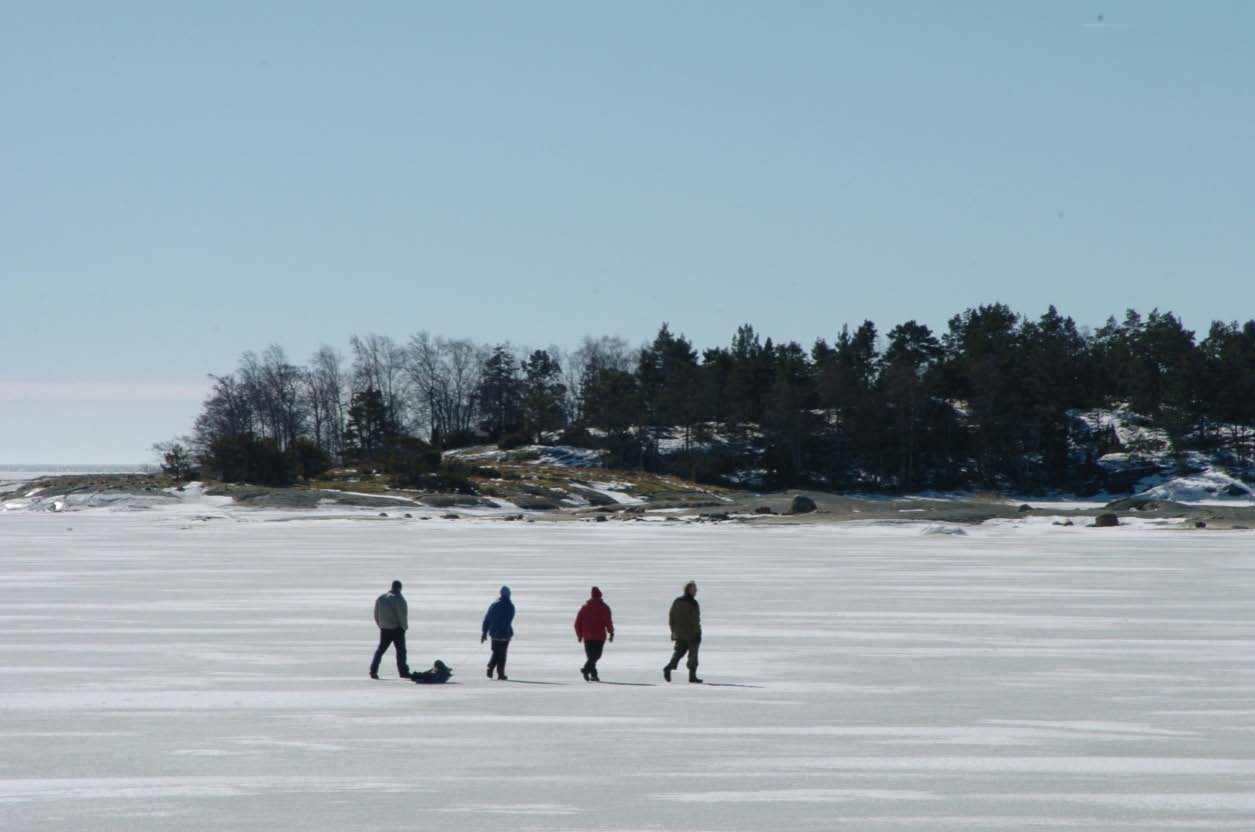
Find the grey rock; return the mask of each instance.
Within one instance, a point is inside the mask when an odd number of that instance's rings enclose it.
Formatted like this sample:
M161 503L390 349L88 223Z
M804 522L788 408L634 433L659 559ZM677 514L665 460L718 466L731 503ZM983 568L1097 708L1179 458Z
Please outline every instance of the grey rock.
M430 494L417 497L418 501L427 506L435 508L480 507L497 508L498 504L486 498L474 495L448 494Z
M592 506L602 507L619 505L618 501L607 495L589 488L574 486L570 486L571 493L583 498Z
M1147 477L1161 473L1159 466L1145 462L1138 464L1131 464L1126 467L1104 472L1103 483L1104 490L1112 493L1127 492L1133 489L1138 482Z
M792 499L789 509L786 513L792 515L808 513L814 512L817 507L815 501L810 497L803 495L796 495Z
M541 511L552 511L560 509L560 505L555 501L548 498L530 495L519 495L514 497L513 501L518 507L526 510Z

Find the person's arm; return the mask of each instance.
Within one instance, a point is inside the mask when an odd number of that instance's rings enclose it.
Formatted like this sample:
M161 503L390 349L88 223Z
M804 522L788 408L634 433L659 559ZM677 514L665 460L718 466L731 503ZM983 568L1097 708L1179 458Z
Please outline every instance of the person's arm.
M678 602L673 602L673 603L670 609L669 620L669 625L671 633L671 639L676 641L676 628L679 610L678 607Z
M606 609L606 625L609 637L609 641L613 642L615 634L611 610L607 604Z
M408 604L404 597L398 596L398 619L402 630L404 631L408 630Z
M374 608L374 619L377 626L381 629L383 629L381 621L381 604L382 600L381 598L377 598Z
M489 620L492 614L493 606L490 605L484 617L481 628L481 643L483 643L487 638L489 627Z
M586 614L586 607L582 606L577 614L574 624L575 631L578 642L582 642L582 624Z

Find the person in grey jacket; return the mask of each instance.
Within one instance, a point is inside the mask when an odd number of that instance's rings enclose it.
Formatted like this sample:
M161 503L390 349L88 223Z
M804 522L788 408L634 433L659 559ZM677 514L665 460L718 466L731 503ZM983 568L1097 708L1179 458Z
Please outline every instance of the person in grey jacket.
M370 678L378 679L378 669L383 656L390 645L395 645L395 650L398 673L403 678L412 678L407 663L405 634L408 627L408 608L407 603L401 592L402 582L394 579L390 591L378 597L374 609L375 621L380 630L380 639L370 667Z

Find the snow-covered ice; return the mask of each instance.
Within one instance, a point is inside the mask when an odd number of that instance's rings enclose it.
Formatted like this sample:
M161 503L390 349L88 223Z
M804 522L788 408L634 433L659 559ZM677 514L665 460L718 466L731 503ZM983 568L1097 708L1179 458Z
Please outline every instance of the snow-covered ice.
M142 511L0 512L0 829L9 830L626 830L1248 830L1255 824L1255 534L1138 525L1100 530L1011 521L968 528L963 536L921 534L923 523L774 526L382 520L371 510L335 515L182 505ZM410 653L414 668L440 657L456 668L455 685L421 687L394 678L366 679L375 640L371 603L394 577L404 580L411 610ZM699 582L706 636L701 671L709 686L662 682L668 604L690 577ZM604 589L620 632L601 663L602 685L584 684L572 619L592 583ZM503 582L512 586L518 611L507 684L484 679L479 619Z

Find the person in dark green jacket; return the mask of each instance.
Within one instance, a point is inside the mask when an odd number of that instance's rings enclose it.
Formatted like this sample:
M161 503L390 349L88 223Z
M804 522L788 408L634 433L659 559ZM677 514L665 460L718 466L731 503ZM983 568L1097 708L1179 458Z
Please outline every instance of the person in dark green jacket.
M695 581L691 581L684 587L684 593L674 601L670 609L669 622L672 639L675 643L675 649L670 661L662 670L666 682L671 682L671 672L677 668L681 659L688 654L689 683L702 683L703 679L697 678L698 652L702 636L700 617L700 607L696 599L697 587Z

